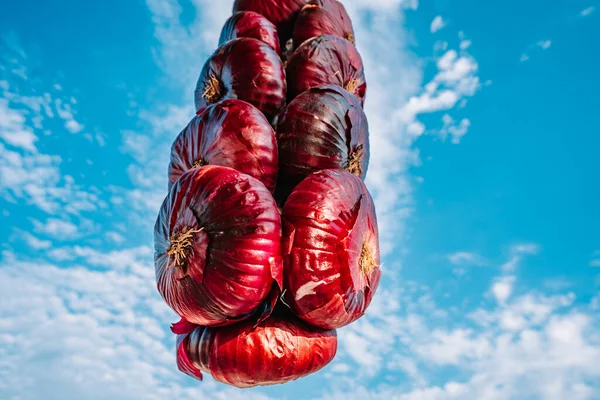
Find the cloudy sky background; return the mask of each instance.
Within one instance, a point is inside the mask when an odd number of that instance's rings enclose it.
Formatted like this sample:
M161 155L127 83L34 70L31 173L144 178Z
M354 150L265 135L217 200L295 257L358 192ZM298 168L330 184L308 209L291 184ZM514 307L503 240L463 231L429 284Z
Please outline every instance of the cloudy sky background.
M155 291L152 258L152 226L166 190L166 170L171 142L193 115L193 87L203 63L215 48L221 26L230 13L232 1L168 0L86 2L25 0L1 5L0 16L0 398L15 400L163 399L167 398L262 399L276 398L441 400L448 399L600 399L600 205L597 108L600 22L595 0L556 1L344 0L354 21L358 46L364 59L369 87L366 106L371 129L372 155L367 183L376 201L381 228L385 276L367 317L340 331L337 359L322 372L292 384L241 392L206 379L202 384L180 374L175 367L174 339L167 327L176 319Z

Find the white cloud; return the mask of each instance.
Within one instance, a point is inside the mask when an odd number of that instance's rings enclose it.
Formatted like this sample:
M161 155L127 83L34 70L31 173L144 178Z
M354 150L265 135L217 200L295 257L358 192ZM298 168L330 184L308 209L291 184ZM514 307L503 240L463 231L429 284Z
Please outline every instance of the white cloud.
M383 388L353 384L346 390L341 389L323 399L367 399L390 398L411 400L476 399L510 400L520 398L555 400L566 398L592 400L600 395L600 388L596 383L600 378L600 365L596 362L600 354L600 337L596 333L600 327L600 317L592 306L587 310L577 305L575 295L570 293L546 297L536 291L515 296L517 281L514 277L500 276L493 283L498 301L490 307L480 306L469 313L461 307L442 314L436 305L422 299L421 290L405 285L391 293L385 292L361 326L351 326L346 328L359 336L365 327L371 325L386 332L386 342L379 345L377 336L360 345L372 357L384 354L392 348L404 358L410 359L415 369L413 384L406 387L387 386ZM369 378L359 376L370 361L356 358L361 367L353 369L348 376L363 381ZM398 364L384 365L376 370L379 377L391 374L388 368L400 369ZM439 383L435 385L416 380L424 374L435 378ZM340 331L341 344L346 347L345 333ZM473 324L465 323L463 317L466 313ZM341 352L341 362L345 362L346 354ZM392 305L386 308L388 300Z
M35 400L43 397L50 400L75 399L158 400L173 396L187 398L241 399L238 391L223 389L214 394L215 385L209 378L201 385L187 386L188 379L174 367L174 338L168 329L168 322L174 320L174 316L163 303L152 284L153 269L132 267L132 262L142 265L151 264L150 249L142 255L130 254L123 259L116 270L109 264L96 271L75 267L64 269L42 262L28 263L17 260L2 263L0 270L0 312L3 318L0 328L0 391L9 399ZM251 399L267 399L259 394L247 393Z
M322 397L326 399L367 399L390 398L410 400L478 399L510 400L520 398L528 398L544 400L557 400L565 398L592 400L600 394L600 388L592 383L600 379L600 367L596 361L600 353L600 340L592 334L599 326L600 320L596 314L584 314L570 307L573 302L573 297L541 297L529 294L512 303L499 307L492 313L482 311L472 328L462 328L430 329L437 324L434 320L420 321L421 327L417 331L395 324L390 325L387 331L399 338L399 342L394 349L408 349L419 370L433 372L438 368L451 367L458 371L453 378L447 369L438 385L419 384L407 390L366 388L357 384L351 384L349 389L340 391L335 395Z
M53 218L49 218L43 223L39 221L35 220L32 221L35 227L35 231L44 235L58 239L69 239L77 237L81 228L69 221L66 221Z
M473 339L473 330L458 329L450 332L441 330L436 330L432 332L430 340L426 343L422 343L417 345L415 350L419 356L436 364L445 365L454 365L459 364L461 359L470 358L481 358L491 351L489 342L483 338Z
M433 20L431 24L430 29L431 33L435 33L440 30L446 26L446 23L441 16L437 15Z
M125 242L125 238L119 233L114 231L110 231L105 234L105 237L110 241L117 244L121 244L121 243Z
M25 123L26 119L22 111L18 111L11 108L10 109L8 100L0 98L0 137L8 144L25 150L31 152L36 152L35 142L37 141L37 137L33 132Z
M460 43L460 49L463 50L467 50L472 44L471 40L462 40Z
M535 243L520 243L513 245L511 248L511 253L514 255L535 255L539 253L541 249L540 245Z
M502 271L507 274L513 274L519 264L523 259L527 255L534 255L538 254L541 248L538 244L532 243L519 243L514 245L510 248L510 252L511 256L507 262L502 265Z
M38 95L39 88L29 86L35 84L30 82L20 83L15 81L14 74L3 80L0 90L0 196L6 200L15 203L20 201L37 206L41 210L47 213L56 214L64 212L77 215L86 211L93 211L106 205L99 197L98 191L78 185L73 178L62 174L61 169L62 160L60 156L40 153L36 146L41 136L53 132L44 124L55 117L55 112L68 123L72 132L80 130L80 126L73 118L74 109L60 99L54 99L48 92ZM6 53L14 56L10 62L16 65L26 62L27 57L24 51L13 43L9 49L3 48Z
M443 41L439 40L434 43L434 52L444 52L448 50L449 44L447 41Z
M84 126L75 119L73 110L70 103L64 102L60 99L56 99L55 104L56 110L59 117L64 120L64 126L69 132L74 134L83 131Z
M521 54L520 61L522 63L530 60L534 53L547 50L552 46L552 41L548 39L549 40L542 40L532 44L528 47L526 51Z
M476 266L484 266L488 264L486 260L481 256L475 253L469 252L460 251L455 253L449 254L447 257L450 262L454 265L459 266L469 265Z
M504 277L495 282L492 286L491 291L495 298L498 303L504 304L512 294L514 281L514 277L508 276L509 277Z
M542 40L544 41L539 41L537 44L542 50L546 50L550 48L552 44L552 41L550 40Z
M451 116L446 113L442 118L443 126L439 132L440 136L445 140L448 135L452 136L451 137L451 142L454 144L459 144L462 137L467 133L469 128L471 124L469 119L464 118L457 124Z
M69 132L74 133L78 133L82 131L84 127L84 126L72 118L71 120L66 121L65 126Z
M595 9L596 8L592 6L585 9L583 9L580 13L581 16L584 17L591 15L594 11Z
M48 240L42 240L36 237L28 232L19 231L15 233L15 237L25 241L29 247L36 250L47 249L52 246L52 242Z
M443 56L438 59L437 64L439 71L432 81L425 86L426 90L419 96L412 97L398 112L399 116L403 121L411 122L420 114L446 110L453 108L461 98L474 95L480 86L480 81L476 74L478 70L478 66L474 59L467 55L461 56L454 50L449 50Z

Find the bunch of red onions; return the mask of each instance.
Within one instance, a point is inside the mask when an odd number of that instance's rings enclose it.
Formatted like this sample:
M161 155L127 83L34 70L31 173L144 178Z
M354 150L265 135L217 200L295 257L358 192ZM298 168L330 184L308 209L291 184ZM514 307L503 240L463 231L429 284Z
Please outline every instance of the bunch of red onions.
M364 315L378 286L381 275L377 221L373 200L364 183L369 163L369 130L363 107L367 87L360 55L354 46L354 30L344 6L336 0L235 0L232 16L225 22L216 52L205 62L195 89L196 114L173 142L168 172L169 193L162 206L154 229L156 284L163 299L182 319L171 327L177 336L177 365L182 372L202 380L202 373L210 373L215 380L241 388L284 383L312 374L332 362L337 350L337 329L347 325Z

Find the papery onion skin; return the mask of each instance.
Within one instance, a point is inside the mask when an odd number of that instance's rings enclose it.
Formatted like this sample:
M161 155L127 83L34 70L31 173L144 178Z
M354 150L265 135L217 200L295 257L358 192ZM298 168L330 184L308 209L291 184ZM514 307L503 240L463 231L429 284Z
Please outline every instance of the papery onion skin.
M294 52L288 61L286 69L287 73L287 92L288 102L306 90L318 86L332 84L343 87L358 97L363 105L365 99L367 86L364 73L362 58L353 44L345 39L330 35L323 35L308 40L301 44Z
M296 18L300 10L309 0L235 0L233 7L233 13L241 11L253 11L263 15L277 26L281 45L285 45L286 41L291 38Z
M199 77L195 91L195 104L197 110L225 99L235 98L249 102L260 110L270 120L282 110L285 105L286 97L286 83L284 67L277 53L268 45L256 39L250 38L238 38L220 46L206 62Z
M159 292L166 302L183 320L179 324L191 323L207 326L221 326L245 319L263 308L268 295L281 284L282 274L281 251L281 224L280 215L272 195L262 183L254 178L230 168L219 166L205 166L190 171L182 176L171 189L161 208L154 230L156 280Z
M169 187L173 185L182 174L196 167L207 165L219 165L232 168L249 175L261 181L273 193L277 182L278 165L278 151L275 133L266 117L256 108L250 104L241 100L229 99L201 109L175 140L171 149L171 161L169 167Z
M301 94L292 101L280 117L277 129L280 162L279 179L277 190L278 199L284 200L294 187L313 172L325 169L340 169L349 171L364 180L367 173L370 155L369 132L367 118L357 97L338 86L326 85L310 89Z
M275 25L262 15L258 13L250 11L234 13L225 23L220 34L219 45L220 46L234 39L245 37L257 39L267 44L279 54L281 50L277 29Z
M296 21L293 37L294 48L298 48L302 43L311 38L323 35L331 35L347 39L352 43L356 42L351 20L343 4L336 0L311 0L301 11Z
M355 321L363 315L376 291L381 277L378 230L374 204L365 184L357 177L345 171L325 170L310 175L292 192L283 209L284 293L285 302L298 317L315 326L327 329L336 329Z
M277 314L277 309L272 316L257 326L250 320L224 328L212 328L198 327L191 333L178 336L177 361L180 371L202 381L202 372L211 374L215 380L240 388L281 384L307 376L323 368L334 359L337 349L337 334L335 330L324 330L310 326L291 315Z

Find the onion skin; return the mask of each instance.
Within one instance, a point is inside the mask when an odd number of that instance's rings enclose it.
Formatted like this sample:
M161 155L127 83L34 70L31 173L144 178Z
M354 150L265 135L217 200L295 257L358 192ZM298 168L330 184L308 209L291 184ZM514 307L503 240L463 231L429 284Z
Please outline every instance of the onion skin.
M267 44L278 53L281 51L277 29L274 24L261 14L250 11L245 12L238 12L233 15L227 20L222 29L219 41L219 46L235 39L245 37L257 39Z
M310 89L301 94L290 103L280 118L277 131L280 164L278 189L278 199L285 199L292 189L311 173L325 169L340 169L349 171L364 180L367 173L370 155L368 121L358 98L340 87L331 84Z
M195 95L195 103L197 111L204 107L222 100L235 98L249 102L260 110L270 120L282 110L285 105L286 97L286 83L284 67L277 53L268 45L256 39L250 38L238 38L220 46L204 65L196 86Z
M297 316L309 324L326 329L335 329L345 326L361 317L367 309L378 286L381 275L377 222L373 201L364 183L357 177L345 171L326 170L312 174L296 187L283 208L284 296L285 302Z
M171 149L171 161L169 167L169 188L186 172L198 166L207 165L219 165L232 168L249 175L261 181L270 191L274 192L278 171L278 151L275 133L269 122L259 110L250 104L241 100L229 99L202 109L191 121L175 140Z
M294 48L298 48L302 43L311 38L323 35L331 35L347 39L354 44L355 40L354 32L351 20L343 4L336 0L313 0L302 9L296 21L293 37Z
M309 0L235 0L233 7L233 13L241 11L253 11L263 15L277 26L281 44L284 45L292 35L295 21L299 12L302 8Z
M323 35L305 41L291 56L287 64L288 102L303 92L313 87L330 84L336 85L345 88L359 98L364 105L367 86L361 57L354 45L345 39L330 35Z
M281 224L280 215L272 195L262 183L254 178L230 168L219 166L204 166L184 174L172 187L161 208L154 230L156 280L159 292L166 302L182 319L179 325L190 323L206 326L223 326L245 319L257 312L269 313L275 292L281 287L282 274L281 251Z
M191 333L178 336L177 361L179 370L197 379L202 380L202 372L209 373L219 382L243 388L281 384L304 377L321 369L332 361L337 351L337 333L333 330L323 330L309 326L291 315L274 315L256 326L251 320L223 328L212 328L198 327Z

